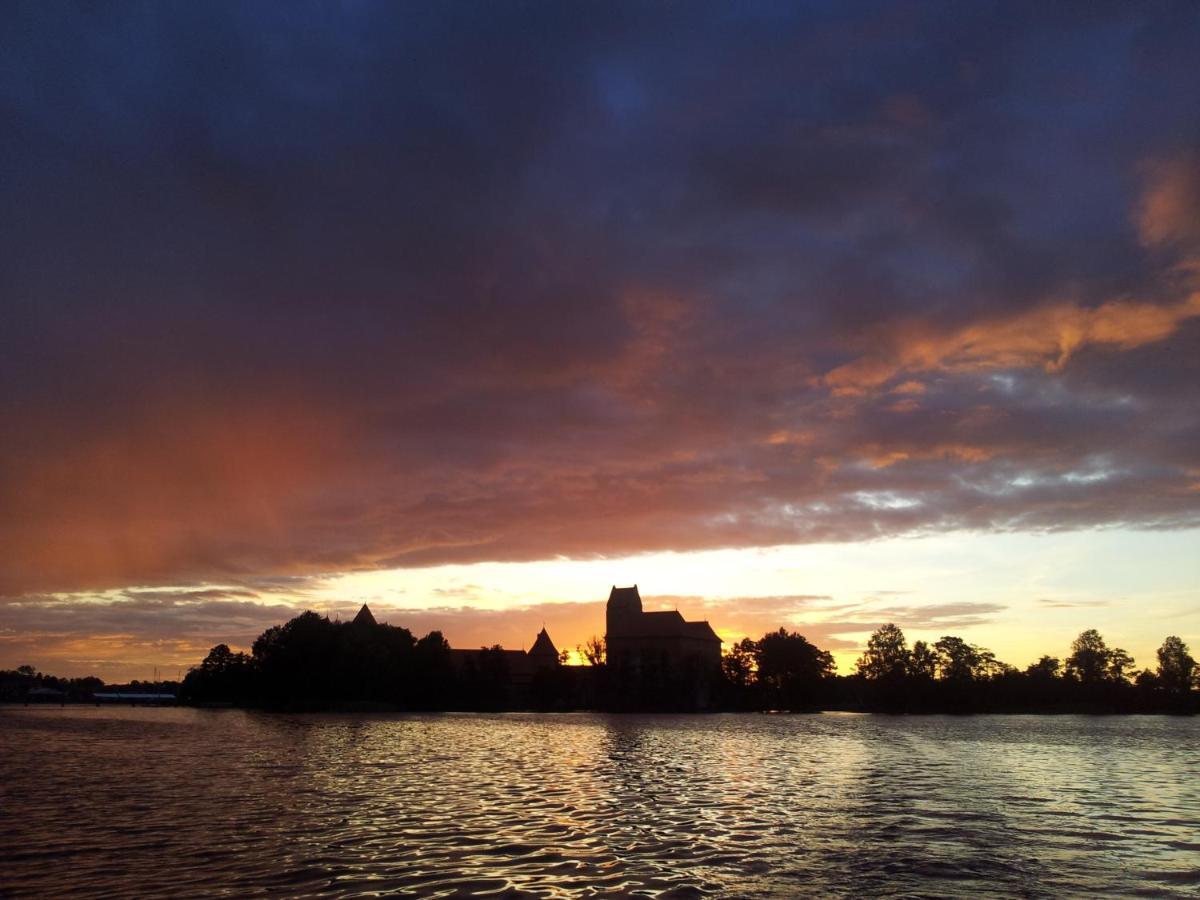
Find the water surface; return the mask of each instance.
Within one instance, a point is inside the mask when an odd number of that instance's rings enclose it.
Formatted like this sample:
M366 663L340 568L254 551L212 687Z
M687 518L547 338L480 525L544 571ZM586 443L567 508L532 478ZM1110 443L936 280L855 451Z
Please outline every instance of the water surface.
M0 707L0 893L9 896L263 896L267 895L582 896L618 893L679 897L1200 895L1200 720L1163 717L892 717L834 714L811 716L618 716L588 715L283 716L230 710Z

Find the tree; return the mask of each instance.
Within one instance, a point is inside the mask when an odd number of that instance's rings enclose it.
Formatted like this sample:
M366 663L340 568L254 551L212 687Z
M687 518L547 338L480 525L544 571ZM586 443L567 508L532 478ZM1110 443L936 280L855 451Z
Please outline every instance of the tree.
M1033 678L1041 680L1048 680L1058 677L1060 672L1061 664L1059 659L1044 654L1037 662L1031 664L1026 670L1026 674Z
M1131 655L1121 648L1112 648L1109 652L1107 674L1110 681L1121 683L1128 682L1134 669L1134 660Z
M1158 664L1157 675L1158 683L1163 689L1172 693L1185 694L1190 690L1196 675L1197 665L1186 644L1177 636L1168 636L1157 651Z
M925 641L915 641L910 655L910 673L916 677L931 680L935 677L937 666L937 654L928 645Z
M483 647L469 659L464 671L463 686L466 690L466 694L463 698L467 707L473 709L503 709L508 702L511 683L511 674L505 651L497 644L490 647Z
M1066 659L1065 670L1067 676L1084 684L1096 684L1104 682L1108 678L1110 659L1110 650L1097 630L1089 629L1081 633L1072 643L1070 656Z
M202 662L200 668L207 673L222 673L230 667L234 655L228 645L222 643L213 647Z
M604 639L593 635L584 644L575 648L590 666L600 666L605 664L606 660L606 647Z
M741 691L749 688L754 677L757 665L756 659L758 650L756 642L747 637L730 647L729 651L722 656L722 670L725 677L730 684Z
M767 634L757 642L755 656L756 682L763 690L764 698L770 706L778 708L801 709L812 707L818 698L822 682L833 674L835 665L832 655L814 646L798 633L789 633L781 627L778 631Z
M857 671L869 680L890 679L901 679L906 675L910 662L910 657L905 636L900 628L894 624L888 623L876 630L869 638L866 650L857 662Z
M944 680L964 682L974 680L980 673L982 659L978 648L955 636L944 636L933 645L937 653L937 663L940 676Z
M186 697L201 701L244 701L254 692L253 682L256 672L252 659L244 653L232 651L227 645L222 643L213 647L198 667L191 669L183 681L182 692Z

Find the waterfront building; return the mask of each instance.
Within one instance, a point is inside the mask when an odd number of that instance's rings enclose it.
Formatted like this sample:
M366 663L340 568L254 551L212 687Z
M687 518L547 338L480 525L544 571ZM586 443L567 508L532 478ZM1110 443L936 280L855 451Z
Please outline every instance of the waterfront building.
M609 666L638 670L653 666L681 670L688 669L703 670L720 666L722 641L707 621L687 621L677 610L644 612L637 585L620 588L613 585L606 609L606 653Z

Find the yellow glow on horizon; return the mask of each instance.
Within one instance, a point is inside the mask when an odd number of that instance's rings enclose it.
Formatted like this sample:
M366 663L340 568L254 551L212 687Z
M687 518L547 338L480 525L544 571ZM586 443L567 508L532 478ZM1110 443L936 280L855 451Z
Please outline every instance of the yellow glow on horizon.
M744 637L756 638L780 627L799 632L834 655L840 674L850 674L870 631L887 620L901 624L910 644L952 633L994 651L1001 661L1023 668L1044 653L1065 657L1071 640L1084 628L1097 627L1111 645L1125 647L1142 667L1155 666L1154 652L1165 636L1175 634L1200 652L1200 530L1165 532L1112 530L1035 535L958 533L854 543L649 554L619 558L455 565L325 576L295 590L261 591L252 603L300 611L309 609L346 619L368 602L379 619L419 633L440 628L455 647L500 643L512 649L528 647L543 624L573 662L584 662L577 646L604 632L603 604L612 585L638 584L648 609L677 608L688 619L708 619L728 648ZM281 624L288 614L245 615L213 623L214 632L173 634L160 622L145 633L87 632L82 609L79 624L61 633L0 631L0 668L30 663L56 674L148 678L156 665L163 674L198 664L210 647L221 642L246 651L265 624ZM124 602L121 592L57 596L53 599L89 607Z
M1112 644L1126 647L1142 665L1153 665L1153 651L1167 634L1179 634L1194 646L1200 644L1200 530L1165 532L1112 530L1041 534L954 533L868 542L648 554L619 558L561 559L516 563L484 563L349 574L331 579L317 596L385 604L399 610L461 609L518 610L545 604L603 603L611 586L638 584L648 609L677 606L686 619L709 619L728 647L738 640L781 627L811 635L833 635L852 646L829 646L843 675L851 672L872 627L896 619L912 643L954 633L995 651L1000 659L1023 668L1043 653L1064 656L1072 638L1086 627L1099 627ZM796 596L821 597L754 628L738 627L741 608L760 599ZM603 630L602 613L591 626L581 625L578 632L551 633L558 646L571 648Z

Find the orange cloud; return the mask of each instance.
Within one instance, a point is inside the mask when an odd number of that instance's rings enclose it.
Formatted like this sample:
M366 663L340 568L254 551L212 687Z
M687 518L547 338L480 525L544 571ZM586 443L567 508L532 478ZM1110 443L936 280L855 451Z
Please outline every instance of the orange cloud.
M809 431L803 431L797 432L784 429L771 433L767 438L767 444L774 446L788 445L801 446L807 446L812 444L815 438L814 434Z
M1137 211L1136 219L1143 243L1150 245L1178 243L1194 244L1200 241L1200 159L1185 157L1149 164L1148 169L1148 188Z
M333 468L341 429L335 415L291 403L218 410L177 405L150 412L125 427L102 435L86 433L45 438L53 450L15 459L13 476L0 485L0 502L6 513L0 521L0 540L5 546L5 570L0 576L0 593L34 582L47 589L175 583L208 575L212 568L237 569L236 542L251 533L259 547L284 546L296 536L294 516L313 495Z
M860 396L900 376L934 371L957 372L1040 366L1049 372L1060 371L1077 351L1088 346L1102 346L1125 350L1166 339L1188 319L1200 316L1200 291L1177 303L1163 305L1130 301L1111 301L1093 309L1071 304L1052 305L1009 317L992 319L941 333L920 324L908 323L887 339L890 346L883 352L868 354L826 373L822 381L837 396Z
M972 463L984 462L992 458L994 454L984 447L959 443L947 443L921 448L887 449L879 445L874 445L863 448L862 455L869 460L874 468L886 468L900 462L916 460L944 459Z

